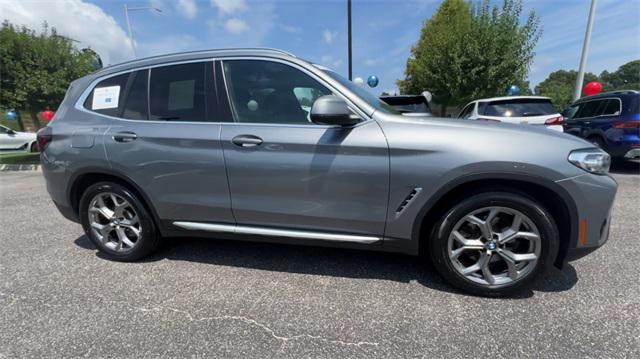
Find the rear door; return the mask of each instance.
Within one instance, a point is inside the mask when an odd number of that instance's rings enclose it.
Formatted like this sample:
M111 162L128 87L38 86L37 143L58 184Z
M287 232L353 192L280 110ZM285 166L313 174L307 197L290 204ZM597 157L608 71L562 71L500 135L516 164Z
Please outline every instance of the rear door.
M568 128L571 128L571 133L583 138L587 138L595 134L601 134L597 128L598 121L598 117L603 111L607 101L602 99L596 99L581 103L575 114L571 120L569 120Z
M366 234L381 237L384 232L389 186L389 155L386 140L378 124L372 120L366 120L350 128L314 124L310 121L308 111L319 96L335 93L328 85L302 68L291 64L268 59L232 59L221 62L235 122L223 123L221 139L228 171L233 210L238 225L297 229L348 234Z
M125 175L138 185L146 194L156 210L159 217L168 224L179 220L209 222L234 223L230 205L230 200L220 138L221 124L216 121L217 107L213 84L213 61L199 61L155 67L134 72L128 79L123 90L125 94L122 105L118 109L118 119L114 120L105 135L104 141L108 159L114 171Z

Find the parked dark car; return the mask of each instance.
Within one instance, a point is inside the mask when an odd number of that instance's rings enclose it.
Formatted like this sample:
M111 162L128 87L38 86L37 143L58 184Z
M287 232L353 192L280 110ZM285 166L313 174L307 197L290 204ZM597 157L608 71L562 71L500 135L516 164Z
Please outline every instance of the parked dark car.
M392 107L397 111L401 113L409 113L432 114L428 99L423 95L400 95L398 96L381 96L380 99L384 102Z
M609 92L582 98L575 102L562 113L565 118L564 131L588 140L606 151L615 159L628 159L640 157L640 91L628 90L622 91Z

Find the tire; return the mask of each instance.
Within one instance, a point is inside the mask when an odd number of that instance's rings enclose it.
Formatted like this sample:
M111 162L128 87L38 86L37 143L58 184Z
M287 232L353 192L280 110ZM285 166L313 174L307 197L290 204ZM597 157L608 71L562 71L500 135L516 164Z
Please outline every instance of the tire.
M30 146L30 152L35 153L35 152L39 152L39 148L37 142L33 142Z
M494 191L480 194L461 200L450 208L435 225L429 243L431 259L436 270L453 286L471 294L491 297L511 295L531 288L553 264L558 252L559 242L559 233L553 218L543 206L525 195L504 191ZM484 225L492 212L494 216L488 227ZM490 231L492 239L482 239L488 236L483 229ZM470 243L467 238L481 238ZM483 268L469 273L479 265ZM482 264L488 262L486 272ZM522 218L521 222L516 222L516 217ZM517 231L519 235L512 235ZM511 260L517 258L522 260Z
M92 185L84 191L80 201L80 220L86 234L103 255L110 259L118 261L134 261L146 257L158 247L160 240L157 229L151 216L139 198L124 186L110 182L101 182Z
M606 148L606 145L603 139L600 137L594 136L596 137L592 137L588 138L588 141L592 143L602 150L606 151L605 146Z

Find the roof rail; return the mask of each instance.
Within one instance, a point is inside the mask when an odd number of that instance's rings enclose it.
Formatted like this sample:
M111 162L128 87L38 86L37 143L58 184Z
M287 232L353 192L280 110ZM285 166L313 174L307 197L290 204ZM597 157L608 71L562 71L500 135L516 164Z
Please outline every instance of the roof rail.
M123 65L128 64L134 63L139 61L159 58L171 56L192 54L212 52L223 51L251 50L269 51L282 54L293 57L297 57L295 55L289 52L282 50L273 48L259 47L252 47L248 48L231 48L209 49L197 50L180 52L164 54L141 58L138 58L127 61L122 62L104 67L96 71L96 73L102 72L104 70Z

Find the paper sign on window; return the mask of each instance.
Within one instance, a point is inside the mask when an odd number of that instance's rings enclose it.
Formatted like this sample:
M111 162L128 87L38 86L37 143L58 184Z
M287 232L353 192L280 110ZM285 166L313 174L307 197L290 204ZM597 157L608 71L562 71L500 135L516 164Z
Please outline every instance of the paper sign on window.
M120 86L110 86L108 87L95 88L93 93L92 110L106 109L117 108L119 100Z

